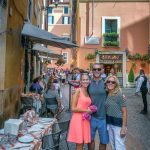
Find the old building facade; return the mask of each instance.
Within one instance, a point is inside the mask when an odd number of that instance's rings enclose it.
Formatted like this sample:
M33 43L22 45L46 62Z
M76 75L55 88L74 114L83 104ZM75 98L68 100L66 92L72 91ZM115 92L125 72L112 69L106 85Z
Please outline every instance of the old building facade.
M56 7L55 1L52 1L49 5L47 9L47 17L48 21L47 22L48 32L50 32L59 36L67 40L71 40L71 26L72 18L71 20L72 14L72 13L70 5L70 1L68 0L60 0L57 6ZM50 47L49 45L49 49L52 49L56 51L54 52L58 52L57 53L62 55L65 61L65 63L64 65L59 68L61 68L65 69L70 68L70 67L72 63L72 48L62 49L63 48L58 48ZM49 66L50 68L54 68L58 66L55 65L56 61L55 59L51 59L51 64Z
M41 19L41 14L40 10L42 1L40 0L26 0L22 1L18 0L3 0L1 1L0 2L0 69L0 122L0 126L4 125L3 124L3 121L9 118L13 118L16 117L19 112L20 104L20 95L22 91L23 93L24 88L25 68L25 55L24 42L22 39L21 31L26 20L33 24L40 27L41 22L40 17ZM31 56L27 53L27 57Z
M91 64L97 61L103 63L106 73L108 74L111 68L114 68L119 79L122 85L125 87L127 83L128 74L134 63L134 69L135 77L138 73L140 68L144 68L145 71L148 76L150 75L150 66L148 62L144 57L148 57L149 36L149 24L150 26L149 19L150 18L149 9L150 9L149 2L145 0L138 1L132 0L128 1L118 0L120 1L106 0L102 1L98 0L82 0L78 1L79 5L78 14L79 12L78 19L79 17L77 24L81 25L78 31L78 36L80 37L78 42L80 45L78 52L77 66L83 69L89 69ZM96 59L85 59L91 55L95 55L96 53ZM135 59L130 58L135 56Z

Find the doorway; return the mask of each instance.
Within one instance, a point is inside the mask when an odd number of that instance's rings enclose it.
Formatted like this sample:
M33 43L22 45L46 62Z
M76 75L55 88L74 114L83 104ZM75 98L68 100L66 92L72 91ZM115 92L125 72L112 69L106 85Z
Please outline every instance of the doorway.
M110 69L113 68L114 68L114 64L104 64L105 74L108 76L110 72Z

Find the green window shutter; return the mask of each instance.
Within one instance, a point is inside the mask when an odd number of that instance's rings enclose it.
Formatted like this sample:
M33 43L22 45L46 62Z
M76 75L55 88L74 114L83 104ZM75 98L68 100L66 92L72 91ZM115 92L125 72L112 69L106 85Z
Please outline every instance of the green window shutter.
M52 14L53 7L48 7L48 14Z
M109 19L111 20L107 19L105 21L105 33L117 32L117 20L113 19L115 20Z
M117 20L112 20L111 25L111 31L113 32L117 32Z
M64 14L68 14L68 7L64 7Z
M52 24L54 24L54 16L52 16Z
M105 20L105 33L109 32L108 21L109 20Z

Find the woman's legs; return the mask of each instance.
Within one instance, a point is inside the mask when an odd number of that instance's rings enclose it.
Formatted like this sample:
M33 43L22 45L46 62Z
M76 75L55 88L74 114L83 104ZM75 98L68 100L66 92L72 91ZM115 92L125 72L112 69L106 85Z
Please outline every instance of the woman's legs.
M76 150L83 150L83 144L76 144Z

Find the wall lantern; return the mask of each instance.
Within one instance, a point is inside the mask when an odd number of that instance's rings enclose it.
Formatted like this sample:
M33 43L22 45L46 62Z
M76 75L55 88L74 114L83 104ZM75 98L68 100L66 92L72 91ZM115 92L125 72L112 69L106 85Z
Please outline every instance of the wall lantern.
M57 8L59 1L60 0L54 0L55 7Z
M125 49L126 56L128 56L129 52L128 48Z

